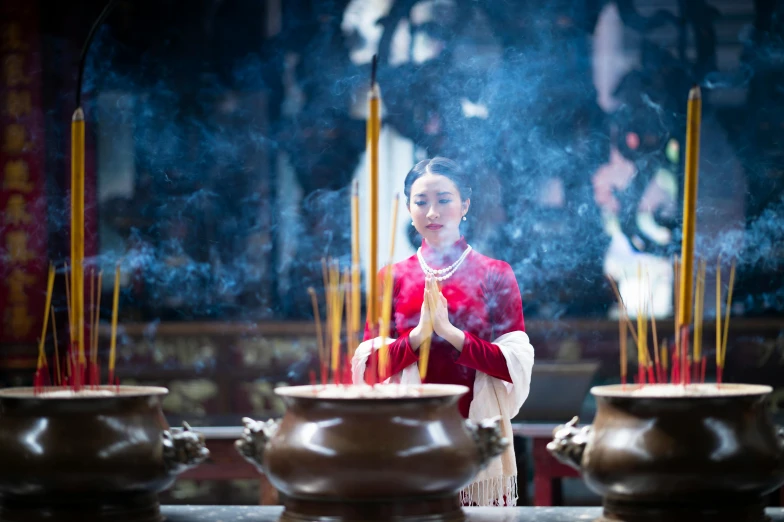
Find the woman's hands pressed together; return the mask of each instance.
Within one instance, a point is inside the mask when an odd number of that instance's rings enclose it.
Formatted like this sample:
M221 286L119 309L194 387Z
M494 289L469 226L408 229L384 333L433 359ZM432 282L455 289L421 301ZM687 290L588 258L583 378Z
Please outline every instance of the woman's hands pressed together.
M428 296L427 283L425 289L423 303L421 307L419 324L413 328L409 334L409 341L413 350L417 350L427 337L428 339L433 333L433 321L431 317L429 304L428 303Z
M425 339L434 333L443 338L458 350L462 350L465 339L465 333L450 323L448 309L448 303L438 287L437 281L432 276L426 276L423 302L419 324L411 331L409 338L413 349L417 349Z

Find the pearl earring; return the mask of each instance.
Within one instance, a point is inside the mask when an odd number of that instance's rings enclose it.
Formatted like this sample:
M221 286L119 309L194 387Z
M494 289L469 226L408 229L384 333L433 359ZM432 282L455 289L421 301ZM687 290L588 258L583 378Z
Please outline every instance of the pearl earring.
M463 215L462 219L463 221L467 221L467 219L465 215Z
M411 221L411 225L414 226L415 226L413 221Z

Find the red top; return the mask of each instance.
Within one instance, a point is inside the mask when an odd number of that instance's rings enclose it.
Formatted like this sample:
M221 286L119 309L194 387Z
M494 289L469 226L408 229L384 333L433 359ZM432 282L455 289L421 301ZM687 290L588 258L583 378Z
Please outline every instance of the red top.
M432 339L425 383L457 384L469 387L469 392L459 400L458 407L464 418L468 417L476 371L481 371L493 377L511 382L505 358L497 345L491 344L493 340L506 333L525 330L521 297L515 276L508 263L486 257L472 250L453 275L438 284L447 301L450 322L465 333L465 341L462 353L434 332ZM392 298L392 313L394 318L390 327L390 337L396 339L389 346L391 376L419 360L418 353L412 350L408 334L418 324L424 295L425 275L415 254L409 258L394 265L394 284ZM434 269L446 268L456 261L468 245L462 237L446 254L438 254L423 241L422 253L428 266ZM367 369L377 367L377 351L367 363ZM365 341L374 335L366 326ZM366 371L366 382L371 382L370 373ZM383 268L378 277L383 281ZM390 375L381 375L380 380L386 379Z

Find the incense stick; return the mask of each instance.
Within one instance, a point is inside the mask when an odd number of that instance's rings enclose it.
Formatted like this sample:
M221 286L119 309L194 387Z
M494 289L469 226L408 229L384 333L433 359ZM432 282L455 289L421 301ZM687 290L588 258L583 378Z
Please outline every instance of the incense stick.
M392 311L392 294L394 278L393 262L394 258L398 211L399 205L399 193L396 193L392 201L391 217L390 224L390 236L389 255L383 290L381 325L382 330L380 334L382 341L381 351L379 355L379 362L380 366L379 371L382 375L388 375L389 363L388 344L387 339L389 336Z
M90 384L96 386L100 384L100 374L98 366L98 348L99 334L100 312L101 289L102 279L102 271L97 271L97 282L95 290L95 299L94 318L90 318L93 325L91 339L89 371L90 380ZM95 278L95 269L92 274Z
M698 271L696 284L694 310L694 319L695 325L693 354L695 366L695 370L698 374L695 380L702 380L702 373L701 368L703 356L702 351L703 326L704 322L704 302L705 276L706 264L704 260L700 260L698 264Z
M636 319L638 336L637 349L638 377L640 385L644 384L645 376L644 368L645 364L645 357L643 351L644 330L643 323L642 298L642 293L638 291L638 299ZM640 273L640 266L638 263L638 287L639 289Z
M352 325L352 316L353 306L352 302L353 296L353 291L351 283L351 277L352 275L350 267L344 269L342 286L345 297L344 301L346 322L346 347L345 368L341 370L341 380L347 384L351 384L350 371L353 354L352 346L353 346L356 333Z
M54 348L55 362L56 382L58 386L62 386L62 378L60 366L60 360L57 335L57 330L55 318L54 308L52 305L50 309L52 324L53 340Z
M422 340L419 350L419 362L420 380L424 382L424 380L427 374L427 370L429 362L429 356L431 343L432 333ZM431 311L431 318L433 309L432 302L432 289L428 287L428 300L427 305Z
M673 310L674 332L674 345L677 356L672 362L674 369L679 370L677 367L680 363L680 337L678 323L680 304L679 290L680 286L680 278L681 270L679 256L676 254L673 259L673 277L674 281L673 296Z
M330 322L332 301L329 286L329 269L328 265L332 260L321 257L323 285L324 290L325 308L324 338L323 342L324 354L323 364L329 366L329 350L331 335L331 320ZM324 375L325 368L322 368L322 384L326 384L326 375Z
M717 259L716 272L716 318L715 322L716 332L715 340L716 352L716 358L717 384L721 384L722 374L722 334L721 320L722 318L721 285L721 258L720 255Z
M388 338L390 333L390 329L392 310L392 297L394 281L394 265L388 264L385 271L384 281L382 286L383 294L379 336L380 336L382 343L379 349L379 366L378 371L380 376L384 378L389 377L389 365Z
M100 315L101 290L102 280L102 272L100 269L97 273L97 282L95 290L95 302L93 322L94 325L91 338L92 343L91 348L91 364L96 365L97 367L98 355L98 350ZM95 270L92 275L96 277Z
M653 336L654 348L653 347L655 362L657 382L666 382L666 376L663 375L659 353L659 348L656 324L655 314L653 310L653 305L652 288L650 284L650 279L648 279L649 299L649 310ZM645 278L648 278L647 274Z
M686 134L686 146L684 166L684 177L682 241L681 247L682 265L679 297L681 302L678 318L678 328L684 328L691 324L692 302L692 293L694 242L696 227L696 208L699 167L699 155L701 116L701 92L699 86L693 86L689 92L687 109Z
M726 351L728 339L728 334L731 310L732 297L735 275L735 260L733 259L731 263L730 279L729 282L723 327L723 336L721 348L721 356L722 366L723 368L726 358Z
M360 262L360 235L359 212L359 181L354 182L352 197L352 254L351 277L351 309L350 318L351 330L353 334L349 344L349 357L352 357L361 337L361 326L360 321L361 299Z
M75 334L79 357L78 361L80 366L85 363L84 328L85 321L84 312L84 235L85 231L84 220L85 188L85 126L83 110L79 107L75 111L72 118L71 135L72 140L71 147L71 261L72 268L71 275L71 289L73 322L76 329Z
M370 224L369 263L367 283L367 322L371 330L375 332L378 321L378 283L377 279L378 263L378 204L379 170L380 98L380 93L376 79L377 58L374 54L372 65L371 83L368 95L368 117L366 126L367 151L369 187Z
M353 318L353 303L352 270L350 266L344 270L342 284L345 297L344 302L346 322L346 358L350 361L353 355L353 351L351 348L354 344L356 336L356 330L354 329Z
M51 305L52 296L55 274L53 265L50 263L48 271L46 301L41 335L39 341L39 354L38 367L40 368L41 364L41 360L46 361L44 349L47 327L48 329L48 312Z
M69 342L69 346L72 345L75 339L74 334L75 334L71 310L71 300L69 278L70 280L69 273L68 265L69 264L65 263L64 268L65 279L66 299L66 303L68 323Z
M322 384L325 383L323 372L325 355L324 352L324 338L322 332L321 322L317 297L316 290L312 287L308 287L308 293L310 294L316 329L316 335L318 354L318 359L319 367L322 372Z
M46 302L41 335L39 342L39 349L36 373L42 375L40 372L44 371L44 368L48 367L44 346L45 346L46 333L48 326L49 308L51 304L54 280L55 277L54 266L50 263L48 271L47 284Z
M89 302L87 308L88 324L90 325L89 338L87 341L87 360L92 361L92 354L93 340L95 333L95 328L93 327L95 310L95 269L91 270L88 268L87 273L87 277L89 280L90 285L89 294Z
M116 342L118 315L119 295L120 278L121 274L120 263L117 261L115 269L115 276L113 292L112 315L110 342L109 369L109 383L110 385L114 383L115 364L116 356Z
M337 385L340 360L340 343L343 303L343 290L340 281L340 270L338 261L334 260L330 269L330 284L332 296L331 317L331 368L333 375L333 380Z
M620 316L618 324L619 324L620 360L621 383L625 388L627 380L627 326L625 321Z
M637 336L634 328L629 317L625 304L620 295L620 293L614 280L608 275L606 276L610 283L613 291L620 306L623 313L619 313L619 318L625 321L627 324L628 329L632 336L635 346L637 345Z
M661 353L661 357L662 371L663 377L662 382L668 382L668 378L667 376L669 368L668 359L668 348L667 339L663 337L660 349Z

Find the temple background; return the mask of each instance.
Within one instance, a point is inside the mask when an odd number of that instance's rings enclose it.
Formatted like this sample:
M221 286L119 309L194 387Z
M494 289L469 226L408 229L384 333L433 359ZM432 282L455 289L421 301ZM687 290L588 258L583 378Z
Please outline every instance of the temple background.
M118 374L124 383L158 383L172 389L165 406L172 423L184 418L195 425L237 425L242 415L276 415L282 407L271 391L278 383L303 384L316 364L313 319L307 286L322 292L321 258L330 257L349 263L349 189L354 178L366 192L365 103L372 54L378 53L382 96L380 258L387 256L391 199L414 161L438 154L453 157L477 179L466 234L475 249L511 263L521 287L527 328L538 355L535 387L520 420L558 422L578 413L588 422L592 409L588 386L619 381L617 308L607 276L616 281L632 315L649 299L661 339L672 339L673 258L680 248L686 97L691 84L700 84L704 96L696 253L708 263L705 306L706 356L712 358L717 262L726 286L731 258L737 259L726 379L771 384L782 396L784 353L784 60L784 5L777 1L598 0L531 2L224 0L119 1L99 29L87 56L82 92L87 124L87 255L91 266L103 271L100 306L101 350L106 351L114 265L122 267ZM30 384L37 357L48 261L61 269L69 253L70 120L75 104L77 63L83 42L106 2L5 1L2 5L0 146L0 385ZM237 500L256 494L245 481L228 486L184 482L171 495ZM419 241L403 208L395 225L397 261L413 253ZM65 287L58 282L54 297L59 339L67 338ZM363 227L363 258L367 258L367 229Z

